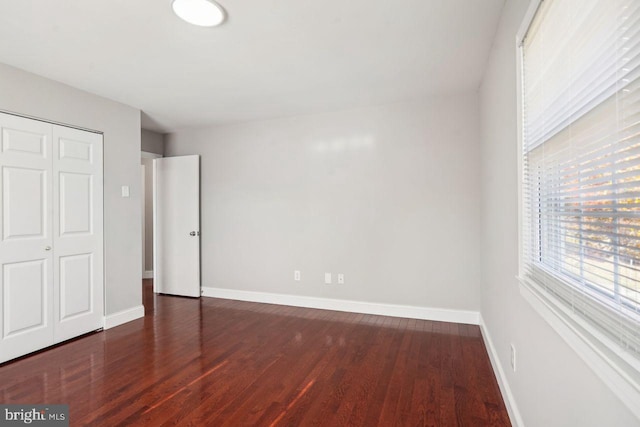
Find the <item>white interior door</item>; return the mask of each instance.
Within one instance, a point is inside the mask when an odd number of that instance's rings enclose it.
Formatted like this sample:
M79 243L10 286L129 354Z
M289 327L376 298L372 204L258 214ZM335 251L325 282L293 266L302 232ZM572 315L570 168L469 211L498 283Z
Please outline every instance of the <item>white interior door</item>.
M103 212L102 135L0 113L0 363L102 327L104 319L103 288Z
M54 340L58 342L101 328L103 324L104 315L103 290L103 149L103 137L99 134L53 125L53 143L54 161L53 165L54 259L54 297L57 304L54 304Z
M0 114L0 278L0 363L52 344L54 331L53 312L54 297L53 292L53 214L51 184L52 180L52 146L51 125L5 114Z
M169 157L154 159L154 292L195 297L200 297L200 222L199 195L200 191L199 168L199 155Z

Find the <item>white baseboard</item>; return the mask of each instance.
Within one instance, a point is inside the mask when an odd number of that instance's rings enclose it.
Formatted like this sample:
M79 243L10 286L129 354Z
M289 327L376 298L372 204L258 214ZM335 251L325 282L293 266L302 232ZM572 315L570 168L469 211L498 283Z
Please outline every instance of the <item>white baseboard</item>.
M109 329L140 318L144 317L144 305L140 305L135 307L117 312L106 316L104 330Z
M143 272L143 274L142 278L145 279L153 279L153 270L147 270Z
M488 350L490 360L504 401L508 412L511 423L514 427L524 427L524 424L507 380L506 375L499 360L497 352L493 344L490 334L484 321L480 314L480 327L483 339Z
M473 311L458 310L412 306L376 303L302 296L236 290L208 287L202 287L202 296L209 297L274 304L349 312L428 320L479 325L479 312Z

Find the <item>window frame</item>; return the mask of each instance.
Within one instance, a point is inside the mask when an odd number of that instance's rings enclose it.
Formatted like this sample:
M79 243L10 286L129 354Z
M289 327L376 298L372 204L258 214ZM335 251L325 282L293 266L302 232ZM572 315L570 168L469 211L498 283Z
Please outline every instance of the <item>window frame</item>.
M518 274L517 278L520 294L527 302L559 335L630 410L636 417L640 418L640 361L630 355L620 352L617 344L586 321L569 310L564 303L541 286L525 276L526 265L524 232L526 217L523 191L524 181L524 92L523 77L524 69L523 42L540 6L544 0L531 0L515 39L516 65L517 158L518 172ZM561 281L555 273L551 276Z

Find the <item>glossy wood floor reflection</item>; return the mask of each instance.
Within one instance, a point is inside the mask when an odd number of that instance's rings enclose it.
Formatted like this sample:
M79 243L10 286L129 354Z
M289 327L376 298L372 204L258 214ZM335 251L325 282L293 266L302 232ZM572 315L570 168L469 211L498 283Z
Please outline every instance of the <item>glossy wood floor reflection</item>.
M4 403L66 403L70 405L71 425L97 425L286 426L377 426L506 426L509 420L477 326L473 326L317 310L207 298L195 299L150 295L148 288L145 297L147 312L145 318L0 366L0 400Z

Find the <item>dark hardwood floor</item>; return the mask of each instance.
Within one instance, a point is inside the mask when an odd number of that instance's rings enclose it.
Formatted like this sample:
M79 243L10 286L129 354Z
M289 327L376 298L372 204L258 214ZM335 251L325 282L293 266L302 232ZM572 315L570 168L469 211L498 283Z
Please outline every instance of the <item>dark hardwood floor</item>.
M96 333L16 361L0 366L0 402L5 403L65 403L70 405L71 425L90 425L285 426L377 426L506 426L510 424L479 330L476 326L299 308L207 298L197 299L153 295L146 280L144 299L148 314L143 318L104 332Z

